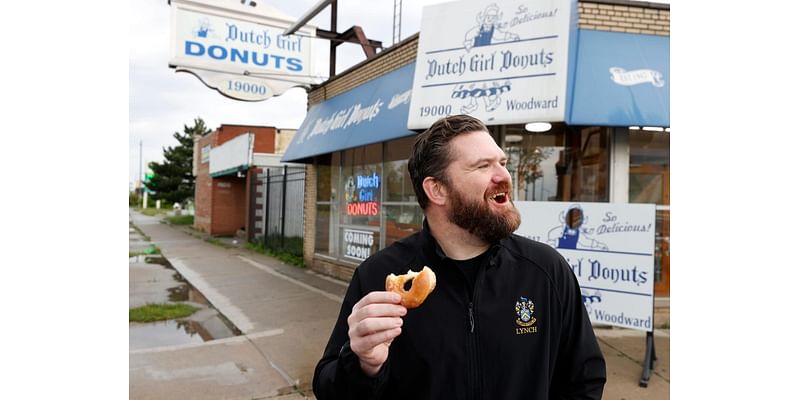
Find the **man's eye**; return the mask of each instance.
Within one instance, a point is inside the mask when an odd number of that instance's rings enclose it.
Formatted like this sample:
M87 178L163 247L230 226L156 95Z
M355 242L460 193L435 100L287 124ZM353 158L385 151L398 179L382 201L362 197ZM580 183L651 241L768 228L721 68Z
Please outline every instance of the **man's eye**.
M488 164L481 164L480 163L479 168L484 169L482 168L486 168L490 165Z

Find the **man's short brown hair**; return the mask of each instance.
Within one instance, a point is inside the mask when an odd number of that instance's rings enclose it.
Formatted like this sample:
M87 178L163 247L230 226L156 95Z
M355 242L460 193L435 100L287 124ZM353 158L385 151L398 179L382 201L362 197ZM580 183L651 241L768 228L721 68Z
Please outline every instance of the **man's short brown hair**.
M434 123L425 131L416 138L408 164L408 169L418 201L423 210L427 207L429 200L423 188L423 181L430 176L446 184L450 183L445 171L447 167L452 161L452 156L449 143L453 138L461 134L477 131L489 132L484 123L473 117L466 115L455 115L442 118Z

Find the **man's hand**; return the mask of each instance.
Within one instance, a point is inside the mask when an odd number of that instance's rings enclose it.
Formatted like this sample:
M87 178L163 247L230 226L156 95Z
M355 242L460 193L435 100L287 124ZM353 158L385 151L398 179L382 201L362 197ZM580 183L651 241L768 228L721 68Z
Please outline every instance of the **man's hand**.
M349 328L350 348L359 358L362 370L369 376L375 376L387 359L389 347L393 339L400 335L403 322L401 317L407 314L407 309L399 304L401 299L399 294L385 291L376 291L368 294L355 304L350 315L347 320Z

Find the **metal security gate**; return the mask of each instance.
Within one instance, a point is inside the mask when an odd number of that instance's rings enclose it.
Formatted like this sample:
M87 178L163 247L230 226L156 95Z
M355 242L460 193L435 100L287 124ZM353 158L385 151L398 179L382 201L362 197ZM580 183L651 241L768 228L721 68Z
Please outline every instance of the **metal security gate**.
M252 179L250 210L251 218L250 241L257 243L268 249L281 250L302 257L303 247L302 243L304 230L304 203L305 167L294 167L285 166L265 168Z

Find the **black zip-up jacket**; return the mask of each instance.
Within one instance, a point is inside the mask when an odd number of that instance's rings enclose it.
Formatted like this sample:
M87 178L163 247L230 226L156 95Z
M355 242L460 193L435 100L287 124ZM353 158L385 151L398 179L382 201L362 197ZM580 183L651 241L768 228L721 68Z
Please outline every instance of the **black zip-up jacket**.
M395 243L366 260L356 269L344 299L338 319L324 353L315 370L313 381L314 394L321 400L336 399L600 399L606 379L605 363L583 304L577 280L563 257L549 246L515 235L491 246L487 262L479 268L474 290L470 288L463 272L449 259L445 257L429 230L425 220L422 231ZM360 368L357 356L349 348L347 318L356 302L370 292L384 290L385 278L389 273L403 274L410 270L418 271L426 264L436 273L437 286L420 308L407 310L401 334L391 344L388 358L376 377L367 377Z

